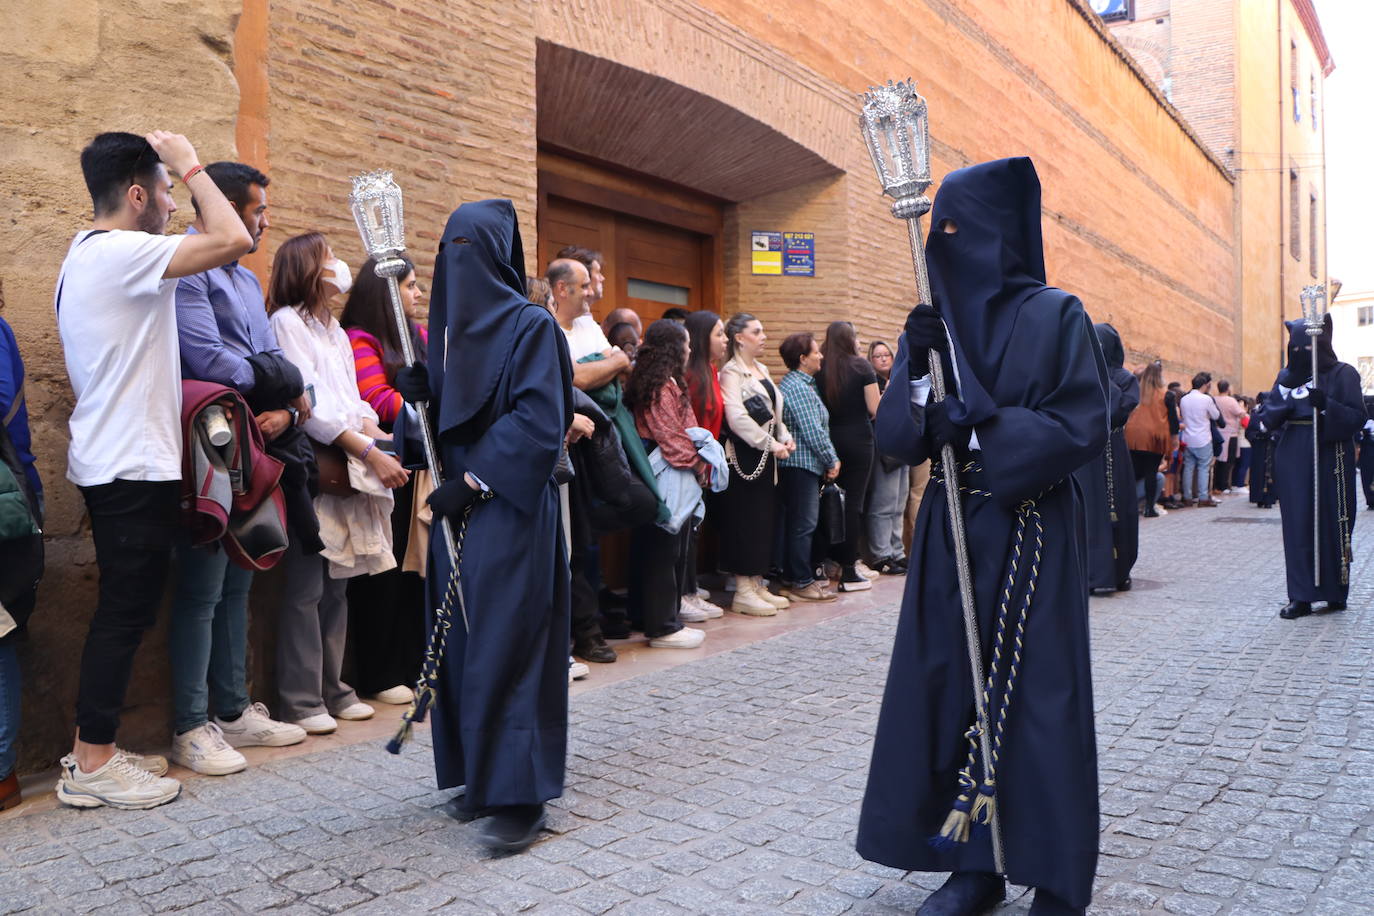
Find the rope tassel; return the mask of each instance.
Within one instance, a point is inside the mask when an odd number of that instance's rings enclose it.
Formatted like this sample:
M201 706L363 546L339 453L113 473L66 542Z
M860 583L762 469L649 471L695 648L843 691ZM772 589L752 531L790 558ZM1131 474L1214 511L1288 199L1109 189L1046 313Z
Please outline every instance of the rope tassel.
M996 808L996 790L995 781L985 780L979 788L978 796L973 805L971 813L971 819L973 823L985 826L990 826L995 816Z
M970 797L961 794L956 800L938 835L930 839L930 844L935 848L944 850L953 848L955 845L967 842L970 832L970 811L972 803Z

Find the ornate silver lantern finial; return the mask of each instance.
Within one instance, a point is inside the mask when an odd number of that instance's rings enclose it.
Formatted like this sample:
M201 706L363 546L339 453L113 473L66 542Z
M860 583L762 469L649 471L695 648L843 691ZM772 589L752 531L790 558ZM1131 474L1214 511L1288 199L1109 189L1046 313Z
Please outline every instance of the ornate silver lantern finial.
M1303 309L1303 317L1307 333L1312 336L1320 336L1324 328L1326 309L1326 287L1322 284L1313 284L1304 287L1300 295Z
M376 275L384 277L398 277L405 264L400 259L406 248L404 236L404 218L402 192L390 171L375 171L353 177L349 204L364 246L377 263Z
M916 92L914 80L890 81L885 86L874 87L864 94L860 120L861 130L885 194L893 198L892 215L904 219L918 218L930 210L932 204L925 194L931 182L929 125L926 100Z

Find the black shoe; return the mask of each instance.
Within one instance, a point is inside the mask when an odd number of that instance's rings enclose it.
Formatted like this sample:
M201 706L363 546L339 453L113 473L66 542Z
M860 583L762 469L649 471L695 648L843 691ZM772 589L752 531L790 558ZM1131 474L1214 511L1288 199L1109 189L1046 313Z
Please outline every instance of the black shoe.
M1006 898L1006 882L1000 875L984 872L954 872L941 887L931 894L917 911L917 916L973 916L986 912Z
M1131 578L1128 577L1117 585L1117 591L1122 592L1127 592L1131 590L1133 585Z
M1087 910L1083 907L1072 907L1059 898L1042 888L1036 888L1032 904L1029 912L1030 916L1083 916Z
M887 561L884 566L880 571L886 575L905 575L907 571L907 562L905 558L900 558L895 560Z
M1343 611L1346 609L1347 605L1345 601L1326 601L1325 611L1330 612Z
M1283 619L1295 619L1312 614L1312 607L1309 602L1299 601L1291 601L1280 611L1279 616Z
M617 655L613 649L609 647L602 636L596 636L583 643L575 644L572 654L588 662L601 663L612 663L617 661Z
M1159 512L1152 508L1147 510L1143 512L1143 517L1148 518L1154 518L1159 517Z
M606 623L602 625L601 630L603 639L629 639L633 632L627 622L616 622L614 623Z
M479 842L493 851L512 852L522 851L533 843L547 822L543 804L529 805L505 806L495 809L490 819L479 835Z
M872 589L871 581L859 573L853 565L842 567L842 569L838 587L840 591L849 592Z
M482 817L487 816L492 812L488 809L474 808L467 806L466 786L460 786L452 797L446 802L439 806L440 810L455 820L461 823L467 823Z

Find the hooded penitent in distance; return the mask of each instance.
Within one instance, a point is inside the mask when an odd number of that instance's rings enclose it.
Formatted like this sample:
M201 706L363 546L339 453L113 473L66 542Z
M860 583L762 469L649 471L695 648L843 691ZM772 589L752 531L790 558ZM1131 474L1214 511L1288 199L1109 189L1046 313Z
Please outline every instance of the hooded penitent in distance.
M1130 588L1130 576L1138 551L1138 518L1135 479L1123 426L1140 402L1140 385L1136 376L1124 367L1124 348L1119 334L1110 323L1097 323L1094 327L1108 372L1108 405L1111 434L1106 448L1073 474L1083 493L1088 556L1088 582L1091 589L1117 590Z
M1312 602L1329 602L1343 608L1349 588L1350 540L1355 519L1355 452L1353 440L1367 420L1358 370L1338 360L1334 351L1332 318L1328 313L1321 333L1316 339L1317 386L1326 405L1316 411L1317 439L1318 520L1321 524L1320 547L1321 574L1318 586L1314 567L1314 484L1312 363L1310 340L1302 319L1286 322L1289 333L1286 364L1256 415L1274 438L1273 480L1282 519L1288 594L1300 617Z
M954 345L949 418L974 430L963 479L965 524L985 665L990 665L995 631L1024 617L1023 647L1015 673L1014 704L1005 690L994 690L991 711L1006 710L995 775L1008 880L1045 889L1076 907L1090 898L1098 845L1097 783L1080 498L1068 473L1102 452L1108 433L1106 374L1096 336L1080 302L1068 293L1046 286L1040 227L1040 185L1031 161L1023 158L981 164L949 174L935 199L926 251L933 299ZM857 849L865 858L898 868L931 871L992 871L989 834L976 828L965 842L938 849L930 843L960 799L992 774L966 766L974 707L946 500L938 467L914 528L910 567L858 831ZM876 420L879 451L917 466L933 456L916 382L908 388L908 341L903 333L892 375ZM1014 583L1007 602L1000 600L1009 579Z

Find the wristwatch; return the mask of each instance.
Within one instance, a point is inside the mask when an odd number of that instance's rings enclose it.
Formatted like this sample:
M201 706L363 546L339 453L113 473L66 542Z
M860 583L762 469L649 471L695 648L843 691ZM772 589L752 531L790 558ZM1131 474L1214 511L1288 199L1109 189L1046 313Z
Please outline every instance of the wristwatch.
M292 426L295 426L299 424L299 412L296 408L288 406L286 409L290 416Z

